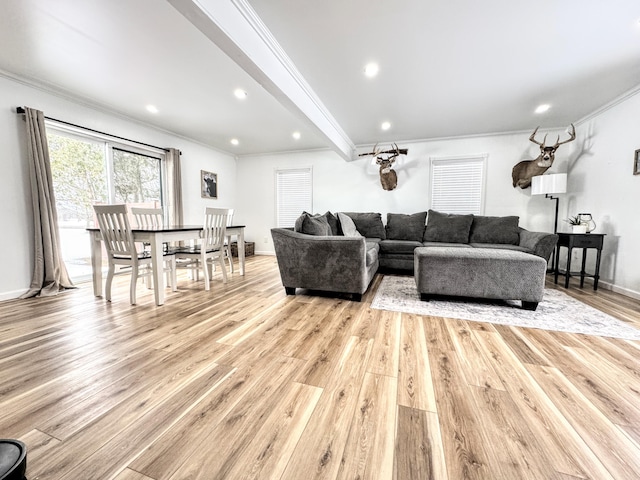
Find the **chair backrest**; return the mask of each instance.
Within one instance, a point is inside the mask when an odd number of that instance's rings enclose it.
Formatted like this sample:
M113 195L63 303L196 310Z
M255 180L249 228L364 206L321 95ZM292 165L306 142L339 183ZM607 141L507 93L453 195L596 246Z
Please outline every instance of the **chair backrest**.
M210 250L217 250L221 248L224 243L225 234L228 216L228 209L224 209L208 207L205 210L205 215L203 229L203 248Z
M93 206L106 250L109 256L113 256L137 258L137 253L133 239L126 205L122 204L118 205L95 205Z
M228 209L227 223L226 226L231 226L233 225L233 221L234 209Z
M138 227L149 228L164 227L164 214L161 208L130 207L131 213L135 220Z

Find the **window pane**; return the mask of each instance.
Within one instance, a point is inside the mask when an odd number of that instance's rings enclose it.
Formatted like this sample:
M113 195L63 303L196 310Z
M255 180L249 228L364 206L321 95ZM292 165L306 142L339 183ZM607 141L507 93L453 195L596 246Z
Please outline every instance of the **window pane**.
M277 226L283 228L293 227L296 220L303 211L312 212L312 183L311 168L298 169L276 170L276 197Z
M113 174L115 203L140 204L156 203L161 205L161 192L160 159L140 154L113 148Z
M484 157L471 157L455 159L432 159L431 166L431 208L436 211L459 214L482 214L483 204L483 188Z
M47 135L49 148L52 178L57 210L62 255L71 279L75 281L91 276L90 249L89 236L85 229L94 225L93 203L108 203L105 150L104 144L60 135L49 131Z

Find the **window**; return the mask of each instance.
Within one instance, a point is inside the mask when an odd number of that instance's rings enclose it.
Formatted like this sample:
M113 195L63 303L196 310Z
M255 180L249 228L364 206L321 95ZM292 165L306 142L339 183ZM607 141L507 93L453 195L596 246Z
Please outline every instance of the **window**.
M442 212L460 214L482 214L484 210L484 171L487 155L475 155L477 156L446 158L431 158L431 209Z
M309 166L308 168L288 169L279 169L275 171L276 191L276 223L278 227L284 228L293 227L296 220L300 215L304 211L312 212L312 170Z
M47 131L53 187L55 193L63 260L73 281L81 281L90 278L91 272L89 236L85 229L94 225L94 214L92 205L96 203L123 203L154 207L162 207L162 165L163 153L115 143L107 139L83 134L78 131L68 131L47 122Z

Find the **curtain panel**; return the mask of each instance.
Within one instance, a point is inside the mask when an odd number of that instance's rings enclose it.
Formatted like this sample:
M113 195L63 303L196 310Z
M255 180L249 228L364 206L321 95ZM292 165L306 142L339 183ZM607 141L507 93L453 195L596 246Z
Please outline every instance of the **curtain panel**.
M57 214L53 187L45 125L45 120L43 112L25 106L25 115L27 132L28 152L34 232L34 267L30 289L19 298L27 298L37 296L53 296L66 289L75 288L69 277L66 267L62 259L59 236Z

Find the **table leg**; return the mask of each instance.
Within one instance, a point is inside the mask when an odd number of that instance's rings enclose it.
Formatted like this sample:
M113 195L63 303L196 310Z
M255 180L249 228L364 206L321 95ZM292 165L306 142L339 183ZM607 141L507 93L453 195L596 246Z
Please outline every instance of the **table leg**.
M581 275L580 284L580 288L583 288L585 275L586 274L585 269L586 262L587 250L588 249L584 248L582 250L582 259L580 277Z
M161 232L158 232L151 235L150 241L152 261L152 269L155 303L159 306L164 304L164 277L163 273L164 269L163 256L163 240Z
M571 269L571 264L572 248L567 248L568 252L567 262L565 276L565 288L568 288L569 286L570 273Z
M555 264L554 279L554 283L557 284L558 283L559 267L560 247L561 246L557 246L555 250Z
M597 252L596 263L595 267L594 282L594 291L597 290L599 278L599 273L601 257L602 249L598 247Z
M90 233L91 245L92 276L94 295L100 298L103 294L102 283L102 239L100 231L94 231Z
M244 230L245 229L241 228L238 237L238 251L239 267L240 273L243 277L245 274L245 247L244 234Z

